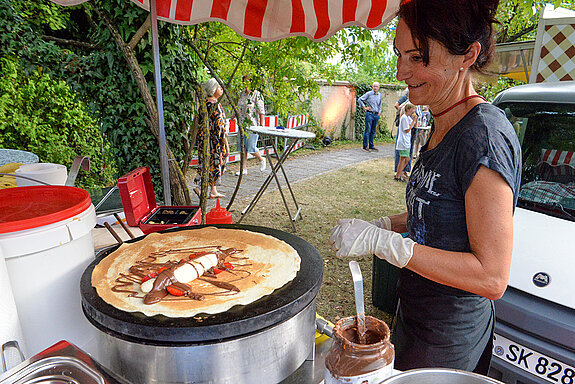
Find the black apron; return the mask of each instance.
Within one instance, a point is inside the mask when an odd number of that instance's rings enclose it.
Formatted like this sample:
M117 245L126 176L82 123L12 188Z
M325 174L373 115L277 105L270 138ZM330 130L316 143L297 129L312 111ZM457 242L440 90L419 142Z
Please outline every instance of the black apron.
M480 296L471 294L435 283L407 270L402 270L400 276L400 297L395 326L392 335L392 341L395 347L396 355L394 368L401 370L420 368L450 368L476 372L484 375L488 372L491 356L494 321L494 311L492 301Z

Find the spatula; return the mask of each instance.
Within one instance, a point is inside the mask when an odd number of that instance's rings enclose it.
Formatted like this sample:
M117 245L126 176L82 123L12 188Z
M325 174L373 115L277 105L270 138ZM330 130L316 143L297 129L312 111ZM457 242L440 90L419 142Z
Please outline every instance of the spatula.
M366 342L365 314L364 305L363 284L363 280L361 271L358 262L354 260L349 262L349 267L351 271L354 287L355 300L357 316L357 326L358 338L359 344L365 344Z

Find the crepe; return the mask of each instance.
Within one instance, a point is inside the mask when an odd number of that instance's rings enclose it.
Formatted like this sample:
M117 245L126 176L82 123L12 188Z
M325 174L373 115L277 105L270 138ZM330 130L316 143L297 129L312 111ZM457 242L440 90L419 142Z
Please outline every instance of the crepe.
M129 312L141 312L148 316L163 315L170 317L191 317L201 313L212 314L224 312L236 305L247 305L271 293L294 279L300 267L300 258L296 250L286 243L271 236L250 231L207 227L199 229L161 234L153 232L141 240L133 243L125 243L97 264L92 274L92 284L96 289L99 296L107 303L121 310ZM176 263L181 259L187 260L188 255L196 251L208 251L219 247L221 249L234 249L238 252L226 260L232 264L234 270L225 270L209 279L232 284L239 289L239 292L222 288L198 279L188 283L194 292L204 297L200 300L187 297L168 296L159 302L152 304L144 304L144 294L140 288L140 276L135 276L129 269L135 265L150 265L152 270L163 263Z

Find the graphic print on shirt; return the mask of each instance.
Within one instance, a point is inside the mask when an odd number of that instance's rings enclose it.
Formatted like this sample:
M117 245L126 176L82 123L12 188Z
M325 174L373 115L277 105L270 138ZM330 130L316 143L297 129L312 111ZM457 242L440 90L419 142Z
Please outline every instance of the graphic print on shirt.
M429 205L431 201L423 197L427 194L437 198L442 195L434 189L434 184L442 175L431 169L426 170L422 163L418 161L410 177L410 188L407 189L406 204L411 217L410 218L412 230L412 240L421 244L425 244L425 236L426 232L424 216L424 209Z

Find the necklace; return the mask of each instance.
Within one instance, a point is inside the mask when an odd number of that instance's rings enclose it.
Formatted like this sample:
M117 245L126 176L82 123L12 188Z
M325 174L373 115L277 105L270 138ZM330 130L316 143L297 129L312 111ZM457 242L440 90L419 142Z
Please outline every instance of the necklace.
M482 96L477 94L473 95L471 95L459 101L440 113L436 114L431 113L431 114L434 118L443 115L451 110L457 106L472 98L480 98L485 101L487 100Z

